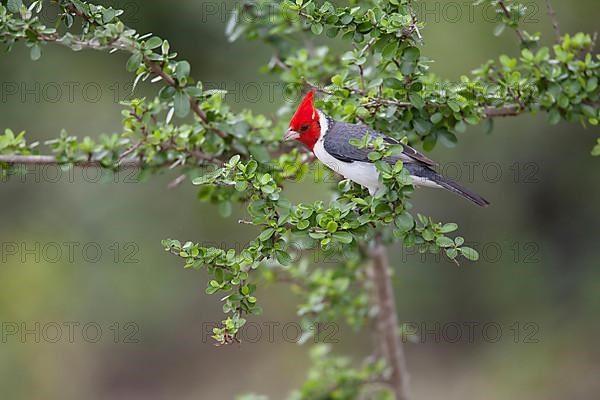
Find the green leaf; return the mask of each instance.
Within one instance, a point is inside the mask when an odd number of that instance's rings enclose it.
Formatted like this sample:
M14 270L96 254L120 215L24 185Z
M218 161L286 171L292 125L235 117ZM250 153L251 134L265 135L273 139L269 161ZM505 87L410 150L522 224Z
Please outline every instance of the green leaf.
M309 227L310 223L309 221L305 220L300 220L296 225L297 229L302 230L304 230Z
M446 146L446 147L451 148L455 147L458 142L457 136L445 129L438 129L440 130L436 130L437 136L441 143Z
M465 122L463 121L458 121L455 126L454 128L456 132L461 133L465 133L467 129L467 126Z
M448 248L450 249L446 249L445 252L448 258L453 259L455 259L458 255L458 250L455 248Z
M593 149L591 154L593 155L591 156L600 156L600 140L599 138L596 145Z
M126 68L128 72L136 72L137 70L140 66L143 60L143 55L139 52L134 52L130 57L127 62Z
M395 222L397 228L402 232L406 232L410 230L414 227L414 220L411 214L405 212L396 217Z
M368 155L369 160L374 161L376 161L382 158L382 155L380 153L376 152L370 152Z
M431 134L432 135L427 135L423 140L423 149L428 152L433 150L434 149L437 142L437 138L435 135Z
M338 75L334 75L331 79L331 82L335 85L339 87L342 87L343 85L343 78L341 75L337 74Z
M184 89L184 90L189 96L193 97L198 98L202 96L203 92L202 88L199 87L189 86Z
M178 117L183 118L189 114L190 110L190 102L188 96L182 91L177 91L174 96L174 103L175 113Z
M393 172L392 166L387 162L383 160L375 161L375 165L377 169L380 173L388 174L390 175L390 177Z
M335 27L331 27L326 30L326 36L330 38L335 38L337 35L339 31L339 29Z
M8 0L7 5L8 10L13 13L17 14L19 13L21 8L23 5L22 0Z
M180 81L181 81L189 76L191 71L191 67L188 61L181 61L176 64L175 71L175 76L179 82Z
M288 266L292 261L292 257L286 252L278 250L275 254L277 260L280 264L284 266Z
M162 40L160 37L154 36L145 42L145 47L150 50L155 49L161 46L163 41Z
M444 225L443 225L439 232L446 234L446 233L450 233L455 231L458 229L458 225L455 223L448 223Z
M453 247L454 245L454 241L448 237L442 236L443 237L438 237L436 240L436 244L440 247L444 248Z
M383 82L384 86L387 87L394 89L402 89L404 86L402 82L398 79L394 78L385 78Z
M359 205L367 206L368 205L367 201L361 198L353 198L352 201L353 202Z
M551 125L555 125L559 123L561 119L561 115L559 111L557 110L551 110L548 116L549 121Z
M422 235L423 239L427 241L431 241L433 240L435 236L433 232L428 228L427 228L423 230Z
M111 8L107 8L107 9L102 10L102 22L105 24L107 24L113 20L117 14L116 10L115 10Z
M331 233L336 232L338 228L338 223L334 221L330 221L327 225L326 229Z
M447 103L448 107L450 107L452 111L456 112L456 113L460 112L461 108L459 103L453 100L449 100Z
M332 238L340 242L345 244L349 244L352 242L353 238L352 234L348 232L336 232L332 234Z
M442 121L444 117L443 114L438 112L438 113L433 114L430 118L430 121L434 124L436 124Z
M322 33L323 29L323 25L319 23L313 23L315 24L311 25L311 30L315 35L319 35Z
M31 48L30 52L30 56L31 60L36 61L40 59L41 57L41 48L39 44L34 44Z
M409 94L410 103L411 102L417 109L421 109L425 107L425 102L421 95L415 92L413 92Z
M223 173L223 170L219 169L214 171L213 171L202 176L194 178L191 182L195 185L203 185L211 182L218 177Z
M218 211L220 216L224 218L231 216L232 212L232 203L229 201L221 201L218 205Z
M402 59L406 61L409 61L413 62L417 61L420 57L420 50L416 47L408 47L404 52Z
M589 93L591 93L595 91L598 87L598 79L597 77L593 77L589 79L586 84L586 91Z
M471 261L476 261L479 259L479 255L477 251L470 247L465 247L467 246L460 248L460 251L465 258Z
M271 238L275 232L275 229L273 228L266 228L266 229L262 231L260 235L258 237L259 240L264 242Z

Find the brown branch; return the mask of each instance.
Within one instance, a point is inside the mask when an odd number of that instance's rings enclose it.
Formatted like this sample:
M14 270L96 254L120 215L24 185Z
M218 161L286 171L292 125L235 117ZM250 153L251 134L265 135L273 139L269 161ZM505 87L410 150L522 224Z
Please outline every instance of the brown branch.
M66 162L59 161L55 156L49 155L0 155L0 163L23 165L67 165L71 164L76 167L88 168L92 167L107 168L101 162L101 160L93 160L91 159L78 161ZM122 154L117 161L117 168L141 168L146 165L143 158L133 158L125 159ZM192 150L184 154L187 157L193 157L200 162L201 161L211 162L220 166L224 164L223 160L206 154L198 150ZM167 146L162 150L171 149L175 147ZM124 154L133 149L131 148L122 153ZM159 167L169 165L166 163L163 165L156 165ZM140 147L136 145L132 147Z
M69 162L59 162L55 156L45 155L0 155L0 163L16 164L23 165L50 165L69 164ZM127 160L122 160L118 167L127 168L140 168L144 166L143 160L137 159L131 159ZM79 161L71 162L74 166L86 168L93 167L104 167L99 160L87 160L83 161Z
M556 13L551 4L550 0L546 0L547 13L552 22L552 23L556 38L556 42L559 43L561 42L561 32L560 27Z
M167 187L169 189L174 189L184 182L186 178L186 176L187 175L184 174L180 175L168 184Z
M504 0L497 0L498 4L501 8L505 16L506 16L510 21L513 17L506 6ZM514 29L518 37L522 44L524 44L527 42L524 35L523 31L519 28L518 27Z
M516 116L520 115L523 111L521 107L517 105L508 105L510 106L498 107L500 108L492 107L486 107L484 112L486 117L488 118L503 117L507 117Z
M365 45L361 50L361 54L364 55L372 46L375 42L376 40L375 38L371 38Z
M412 4L412 0L409 0L407 4L408 4L408 8L410 12L412 21L411 25L411 29L416 32L418 39L421 40L423 39L422 36L418 27L418 22L417 17L413 9Z
M286 70L286 71L291 69L291 67L284 62L278 54L274 54L272 57L271 61L273 64L278 66L284 70Z
M125 160L125 158L137 150L143 143L143 141L139 141L121 154L119 157L117 165L121 166Z
M385 357L388 366L391 370L391 375L388 382L395 394L396 400L409 400L409 378L399 330L398 318L386 251L380 233L375 237L375 243L371 253L372 264L370 270L370 277L373 283L378 310L376 317L376 325L381 354Z

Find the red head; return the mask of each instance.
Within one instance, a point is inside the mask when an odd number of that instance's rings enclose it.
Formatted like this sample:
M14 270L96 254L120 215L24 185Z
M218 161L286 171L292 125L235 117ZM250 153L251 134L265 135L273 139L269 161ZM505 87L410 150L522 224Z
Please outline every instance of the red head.
M311 90L302 101L291 120L288 131L286 133L283 139L286 140L297 140L303 143L312 150L320 135L319 115L313 103L314 90Z

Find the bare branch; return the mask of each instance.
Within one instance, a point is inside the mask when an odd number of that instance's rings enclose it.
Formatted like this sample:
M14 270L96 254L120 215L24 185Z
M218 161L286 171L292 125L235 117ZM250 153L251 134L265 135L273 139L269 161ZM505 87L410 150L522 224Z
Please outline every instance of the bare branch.
M556 42L559 43L561 42L561 32L560 27L556 13L551 4L550 0L546 0L547 12L550 19L551 19L556 38Z
M418 26L418 21L415 13L412 7L412 0L408 0L408 7L410 11L412 20L412 28L415 32L420 41L423 39L419 29Z
M167 187L169 189L174 189L184 182L186 178L186 176L187 175L184 174L180 175L168 184Z

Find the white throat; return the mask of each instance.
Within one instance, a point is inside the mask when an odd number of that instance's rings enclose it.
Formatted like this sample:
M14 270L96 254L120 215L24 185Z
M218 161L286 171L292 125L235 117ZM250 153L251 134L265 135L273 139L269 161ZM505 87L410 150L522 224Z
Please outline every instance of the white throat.
M320 136L319 140L322 140L323 136L326 134L329 129L329 125L328 120L325 114L319 110L316 110L318 114L319 118L320 132Z

